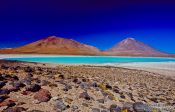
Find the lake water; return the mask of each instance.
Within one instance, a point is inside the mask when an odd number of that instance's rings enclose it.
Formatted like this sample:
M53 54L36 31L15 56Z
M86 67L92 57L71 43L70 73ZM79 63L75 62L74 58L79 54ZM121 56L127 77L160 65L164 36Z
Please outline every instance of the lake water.
M27 56L29 57L24 57L6 58L4 59L11 60L25 61L30 62L35 62L52 63L69 64L106 64L121 63L138 62L175 62L175 58L163 58L147 57L126 57L110 56L45 56L33 57Z

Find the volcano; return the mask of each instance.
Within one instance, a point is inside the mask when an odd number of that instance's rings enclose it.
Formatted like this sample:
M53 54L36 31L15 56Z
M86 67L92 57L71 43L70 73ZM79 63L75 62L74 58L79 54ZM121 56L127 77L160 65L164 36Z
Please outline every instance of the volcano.
M115 45L110 49L103 52L104 55L108 55L123 56L142 56L157 57L168 57L172 55L164 52L162 52L142 42L138 41L133 38L127 38L123 40L122 41Z
M83 44L73 40L54 36L50 36L50 37L45 38L37 41L20 47L9 49L2 49L1 48L0 53L7 54L52 54L69 55L99 55L100 51L100 50L95 47L89 45Z

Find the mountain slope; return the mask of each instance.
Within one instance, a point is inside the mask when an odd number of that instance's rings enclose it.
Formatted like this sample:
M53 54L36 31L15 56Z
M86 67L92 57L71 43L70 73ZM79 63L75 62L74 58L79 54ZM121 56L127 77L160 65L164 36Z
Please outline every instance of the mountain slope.
M120 42L114 46L110 49L103 52L104 55L115 55L119 56L117 55L122 56L151 56L155 57L153 56L162 57L168 57L172 55L165 53L153 48L148 45L136 40L133 38L128 38Z
M49 37L35 42L17 48L7 49L0 50L0 53L8 53L15 54L13 53L19 54L25 53L24 54L56 54L73 55L98 55L100 52L100 50L92 46L86 45L87 44L82 44L73 40L63 38L52 36Z

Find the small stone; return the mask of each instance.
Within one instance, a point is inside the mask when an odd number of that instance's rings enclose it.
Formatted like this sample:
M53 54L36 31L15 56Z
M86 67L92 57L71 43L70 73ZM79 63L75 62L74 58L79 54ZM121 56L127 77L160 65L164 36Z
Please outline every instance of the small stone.
M100 103L103 103L104 105L105 100L103 99L100 99L96 100Z
M133 104L128 102L123 104L123 109L127 109L129 112L133 112L134 111L133 106Z
M56 111L61 111L61 112L69 108L69 105L65 105L62 99L60 99L56 101L55 108Z
M10 93L11 92L7 89L1 89L0 91L0 95L5 95Z
M46 102L50 100L51 98L51 94L48 90L42 89L41 89L35 94L34 99L36 99L41 102Z
M92 87L96 88L97 86L98 88L98 85L95 81L93 84L92 82Z
M30 111L27 112L43 112L45 111L35 110L32 110Z
M8 98L7 96L0 96L0 103L4 101L4 100Z
M36 92L40 90L42 88L37 84L34 84L26 86L26 91Z
M60 80L61 79L64 79L65 78L64 75L59 75Z
M106 110L101 110L101 112L109 112Z
M41 82L41 86L46 86L50 84L50 82L46 80L42 80Z
M4 101L0 103L0 108L2 106L6 106L11 107L15 105L15 102L11 100L8 99L4 100Z
M26 112L27 109L26 109L22 107L12 107L14 108L9 108L3 112Z
M87 107L90 106L86 103L82 103L83 106Z
M110 112L121 112L121 108L114 104L110 106Z
M81 83L80 86L81 88L87 90L85 89L89 89L89 85L85 82Z
M74 105L72 105L71 109L72 107L72 111L74 111L78 110L78 106Z
M84 92L80 94L79 98L84 98L86 100L90 100L91 99L87 92Z
M133 104L133 107L136 112L152 112L151 106L150 108L148 105L144 104L141 102L137 102Z
M0 87L1 89L4 85L5 87L6 82L4 81L0 81Z
M106 84L106 88L108 89L112 89L112 85L111 87L109 84Z
M53 99L52 100L56 101L57 100L60 98L56 96L51 98Z
M72 86L65 84L65 87L63 89L64 91L68 91L73 88L72 87Z
M100 109L96 108L92 108L92 112L100 112Z

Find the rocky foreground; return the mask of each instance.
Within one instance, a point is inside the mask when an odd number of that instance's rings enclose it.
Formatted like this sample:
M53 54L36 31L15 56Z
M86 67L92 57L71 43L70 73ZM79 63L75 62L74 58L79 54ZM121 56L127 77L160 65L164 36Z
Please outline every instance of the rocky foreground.
M155 112L164 111L169 112L174 111L175 103L175 81L171 78L148 72L142 71L111 67L104 67L82 66L66 66L60 65L56 67L50 66L46 64L29 63L6 61L0 60L0 111L5 112L63 112L61 111L68 112Z

